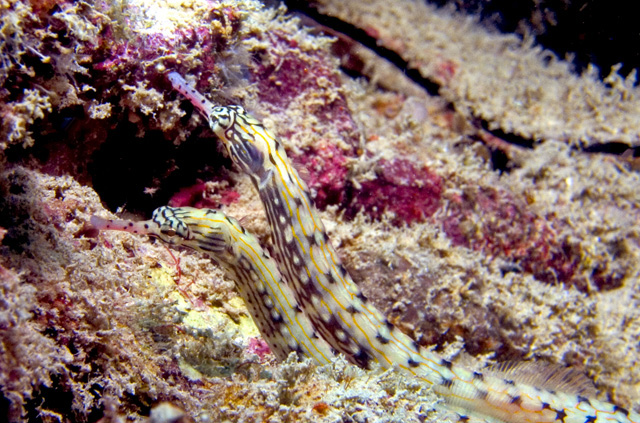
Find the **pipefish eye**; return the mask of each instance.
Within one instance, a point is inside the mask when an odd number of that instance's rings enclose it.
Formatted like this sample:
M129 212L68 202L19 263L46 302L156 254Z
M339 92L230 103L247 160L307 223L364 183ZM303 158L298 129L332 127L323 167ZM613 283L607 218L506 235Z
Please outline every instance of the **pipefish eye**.
M221 126L226 127L230 125L231 121L230 110L225 107L218 106L213 109L211 117L213 119Z

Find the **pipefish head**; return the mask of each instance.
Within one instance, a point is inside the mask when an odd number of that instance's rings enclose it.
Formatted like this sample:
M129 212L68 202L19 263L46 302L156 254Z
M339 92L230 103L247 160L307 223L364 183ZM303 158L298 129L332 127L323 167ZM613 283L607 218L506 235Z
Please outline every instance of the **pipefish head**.
M219 211L210 209L200 209L188 207L181 207L177 208L164 206L153 211L152 220L160 228L153 234L170 245L187 247L211 255L223 257L233 256L233 237L230 233L231 230L244 234L242 227L233 219L228 217Z
M251 115L241 106L216 106L209 115L209 123L211 128L222 141L233 162L244 172L261 180L268 172L268 164L264 160L269 157L272 150L273 137L256 118Z
M163 206L155 210L152 215L152 221L158 225L158 229L154 231L154 235L163 241L171 245L181 245L190 246L189 243L194 237L189 227L184 220L185 213L188 213L187 208L176 208L167 206Z
M168 78L174 88L188 98L201 114L206 117L211 128L223 142L232 160L244 171L250 175L258 177L260 181L264 181L269 172L267 169L268 163L265 163L265 158L270 157L269 154L273 137L267 132L259 121L246 112L242 106L233 105L229 106L215 106L205 97L189 84L176 72L168 73Z

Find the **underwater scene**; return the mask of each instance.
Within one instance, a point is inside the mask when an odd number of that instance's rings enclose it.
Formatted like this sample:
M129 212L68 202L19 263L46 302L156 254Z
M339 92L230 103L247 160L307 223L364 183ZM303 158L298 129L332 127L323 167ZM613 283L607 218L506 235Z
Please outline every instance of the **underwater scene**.
M244 0L0 0L0 422L301 422L346 423L481 422L640 423L640 99L634 67L640 66L635 31L626 28L629 55L619 60L606 42L596 53L592 30L554 37L568 10L598 18L592 9L601 3L540 0L518 3L471 0L270 1ZM508 21L517 4L527 12Z

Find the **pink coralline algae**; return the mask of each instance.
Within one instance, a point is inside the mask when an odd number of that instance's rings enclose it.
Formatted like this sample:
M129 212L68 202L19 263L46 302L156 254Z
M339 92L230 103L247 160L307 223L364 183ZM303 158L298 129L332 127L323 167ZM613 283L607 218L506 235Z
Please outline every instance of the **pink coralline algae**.
M322 102L313 101L308 104L307 113L316 117L322 123L331 124L332 128L340 134L342 139L351 145L355 145L357 130L344 97L338 93L341 86L339 75L335 71L333 60L328 51L322 50L304 51L298 47L296 40L290 38L291 35L275 31L269 36L277 51L286 52L274 57L270 61L255 68L253 77L257 84L260 99L279 108L285 108L296 97L308 95L314 98L325 93L331 97Z
M261 338L257 338L253 337L249 339L249 344L246 351L250 354L254 354L258 356L258 357L261 362L265 362L266 357L272 353L267 343Z
M345 198L345 191L347 172L346 163L347 159L344 151L335 145L324 142L320 142L304 153L304 154L293 157L293 161L298 169L304 169L303 173L303 177L311 190L315 195L314 199L316 206L322 209L329 205L341 204Z
M93 68L98 71L113 73L146 70L141 64L154 65L161 62L166 68L171 65L191 62L194 50L199 52L200 70L190 72L199 76L197 83L199 89L209 88L207 85L216 68L217 51L227 42L217 25L203 24L198 26L179 28L173 33L158 33L138 34L133 38L118 38L108 29L103 36L106 48L102 52L101 57L97 57ZM230 32L236 32L240 25L240 16L237 10L229 7L221 10L210 10L211 20L220 22L223 28L228 28Z
M272 63L262 64L254 71L254 77L257 81L259 88L258 92L262 100L280 107L285 107L294 98L306 91L316 91L320 88L318 84L318 79L324 77L333 82L337 80L333 67L327 64L328 53L324 51L314 51L305 54L299 49L296 41L287 34L275 31L271 36L271 42L287 53L274 57Z
M506 191L488 187L477 186L466 190L463 195L450 197L446 205L442 198L443 190L442 178L430 169L421 167L406 159L396 159L389 161L381 160L377 166L377 178L363 183L341 204L347 204L345 216L350 219L361 210L374 219L380 219L385 212L393 212L392 222L397 225L410 224L427 220L445 207L444 219L436 218L454 245L461 246L513 261L516 269L530 273L539 280L549 283L569 283L582 290L587 290L586 282L577 273L580 261L579 247L558 236L554 227L562 224L551 216L547 219L539 216L528 209L525 201ZM311 178L312 187L321 186L318 196L321 201L325 198L327 186L338 187L341 174L337 168L327 173L326 160L317 159L326 166L321 168L325 171ZM603 271L594 273L594 281L600 289L609 289L616 286L617 281ZM337 167L340 162L334 160L331 164ZM333 185L327 184L326 179L332 180ZM343 193L340 199L347 195Z
M221 205L228 205L237 201L240 196L236 191L229 189L224 189L212 195L208 193L208 188L206 182L198 181L197 183L188 187L181 188L178 192L173 195L169 201L169 205L173 207L180 207L213 208L217 208Z
M580 289L586 289L584 283L575 278L579 260L579 253L578 249L559 238L552 225L561 223L549 216L549 221L528 210L525 201L503 190L484 187L476 187L468 190L462 195L450 199L447 208L447 216L442 222L443 229L454 244L481 251L489 255L506 258L514 262L521 270L531 273L539 280L550 283L564 282L574 284Z
M393 212L394 216L393 220L394 224L409 224L422 221L431 216L441 207L442 185L442 178L429 169L404 159L395 159L390 161L380 160L377 169L377 176L375 180L363 182L360 189L355 192L346 210L346 217L354 216L360 209L375 219L380 219L385 212Z
M454 61L449 59L444 59L442 58L436 62L435 73L435 77L437 81L443 85L449 85L456 75L459 69L459 65Z
M196 46L203 51L211 50L214 35L210 29L206 31L190 28L184 30L180 30L172 37L162 34L146 34L133 40L121 40L110 45L98 62L93 65L94 70L106 72L116 72L137 69L140 62L157 60L163 55L175 52L178 60L185 59L184 54L188 52L182 47L185 42L192 46Z

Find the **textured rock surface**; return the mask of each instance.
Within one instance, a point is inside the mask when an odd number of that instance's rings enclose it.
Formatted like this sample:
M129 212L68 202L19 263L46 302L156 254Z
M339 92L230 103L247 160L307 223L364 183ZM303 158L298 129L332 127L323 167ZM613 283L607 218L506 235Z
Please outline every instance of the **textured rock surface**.
M442 98L429 95L371 52L357 47L370 80L355 80L341 72L331 39L304 28L295 18L252 2L172 2L84 3L0 1L3 29L12 39L0 51L4 66L0 76L1 158L0 193L0 412L12 421L146 421L184 412L183 421L340 421L340 417L393 421L442 421L444 414L429 413L435 400L419 386L388 373L367 374L341 362L320 370L293 361L278 365L266 351L234 289L209 260L187 251L173 252L146 238L116 233L97 234L88 227L89 216L122 210L134 218L148 218L152 209L172 201L182 205L220 205L268 243L269 238L261 205L249 182L235 173L203 121L166 83L165 72L176 69L215 102L242 102L277 133L312 188L333 241L357 282L389 318L425 345L434 345L455 361L477 369L494 360L535 359L580 367L595 380L601 397L632 408L640 397L638 277L640 248L638 176L631 162L572 149L567 142L618 141L636 144L635 91L614 77L608 88L591 76L572 76L567 65L516 39L489 33L468 19L447 13L414 14L417 3L401 2L392 14L382 5L371 14L322 2L328 12L351 18L442 85ZM542 140L526 150L476 130L470 116L479 116L499 128ZM428 25L407 39L393 37L393 26L419 16L428 16ZM503 173L492 169L492 152L505 151L510 164ZM591 94L589 110L573 106L588 96L561 96L582 89ZM507 84L494 78L509 65L520 73Z

